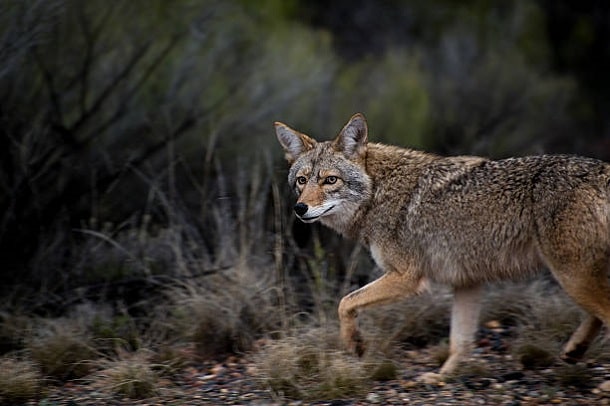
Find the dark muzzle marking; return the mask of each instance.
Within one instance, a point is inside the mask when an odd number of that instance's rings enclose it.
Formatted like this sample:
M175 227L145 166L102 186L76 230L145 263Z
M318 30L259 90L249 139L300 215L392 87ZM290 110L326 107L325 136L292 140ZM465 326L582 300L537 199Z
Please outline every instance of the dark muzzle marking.
M300 216L304 215L308 210L308 206L304 203L300 202L295 205L294 208L295 213Z

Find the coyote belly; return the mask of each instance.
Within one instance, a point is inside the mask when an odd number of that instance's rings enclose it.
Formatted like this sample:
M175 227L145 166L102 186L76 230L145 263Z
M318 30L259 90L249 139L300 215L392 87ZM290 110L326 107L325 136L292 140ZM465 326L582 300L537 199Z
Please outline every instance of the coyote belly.
M570 297L589 314L564 347L563 358L569 361L580 359L602 325L610 323L610 286L607 280L607 270L610 257L610 165L597 160L574 156L546 155L494 160L469 156L445 157L413 150L368 142L368 130L364 116L356 113L333 141L319 142L281 123L275 123L277 136L290 164L288 179L298 197L293 211L304 222L318 221L369 248L376 263L385 271L382 277L344 297L339 306L342 338L347 348L359 354L364 352L364 343L357 327L356 317L358 310L373 305L392 302L417 293L430 281L448 284L454 291L449 357L437 375L427 377L437 379L454 371L459 361L469 350L477 325L480 308L481 286L490 281L520 278L538 271L546 265Z

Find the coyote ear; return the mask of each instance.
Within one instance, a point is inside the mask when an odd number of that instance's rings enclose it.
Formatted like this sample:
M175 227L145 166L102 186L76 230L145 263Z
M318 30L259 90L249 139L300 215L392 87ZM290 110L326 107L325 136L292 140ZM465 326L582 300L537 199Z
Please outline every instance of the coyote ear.
M347 124L343 128L337 137L333 142L333 147L337 150L343 152L348 159L355 159L364 158L366 152L366 148L368 140L368 129L365 117L360 112L351 117Z
M283 123L275 122L274 124L278 140L284 149L286 159L289 163L293 163L297 159L299 155L306 151L313 149L316 144L316 141L306 135L294 130Z

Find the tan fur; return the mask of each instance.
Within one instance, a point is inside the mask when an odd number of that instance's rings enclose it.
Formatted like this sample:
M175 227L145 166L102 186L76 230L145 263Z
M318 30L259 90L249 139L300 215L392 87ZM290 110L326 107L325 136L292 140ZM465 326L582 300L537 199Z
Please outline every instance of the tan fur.
M563 356L567 361L580 358L603 324L610 325L610 287L606 278L610 254L610 165L590 158L560 155L543 155L494 161L472 156L444 157L414 150L368 142L368 129L363 115L355 114L333 141L319 142L280 123L276 123L276 133L290 163L289 182L299 197L295 209L298 217L307 222L319 221L368 247L375 261L385 272L385 276L343 297L339 306L342 338L348 348L360 354L364 351L364 344L357 327L356 318L358 310L373 305L392 302L417 293L430 281L447 284L454 289L450 353L437 378L452 372L468 349L476 329L480 305L481 286L487 282L525 277L537 272L546 265L569 295L589 314L565 346Z

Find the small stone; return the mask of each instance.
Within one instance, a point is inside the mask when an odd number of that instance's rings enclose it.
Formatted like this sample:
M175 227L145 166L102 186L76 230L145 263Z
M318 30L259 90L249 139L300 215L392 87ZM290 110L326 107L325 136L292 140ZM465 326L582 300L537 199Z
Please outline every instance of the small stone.
M498 329L502 327L501 323L497 320L491 320L485 323L485 327L489 329Z
M426 384L433 385L435 384L439 386L444 386L445 384L442 380L442 375L441 375L437 373L430 372L428 372L421 375L417 378L418 381L423 383Z
M598 385L599 390L603 391L604 392L610 392L610 380L607 380Z
M380 396L377 394L372 392L368 394L366 398L367 402L376 404L379 403L380 403Z

